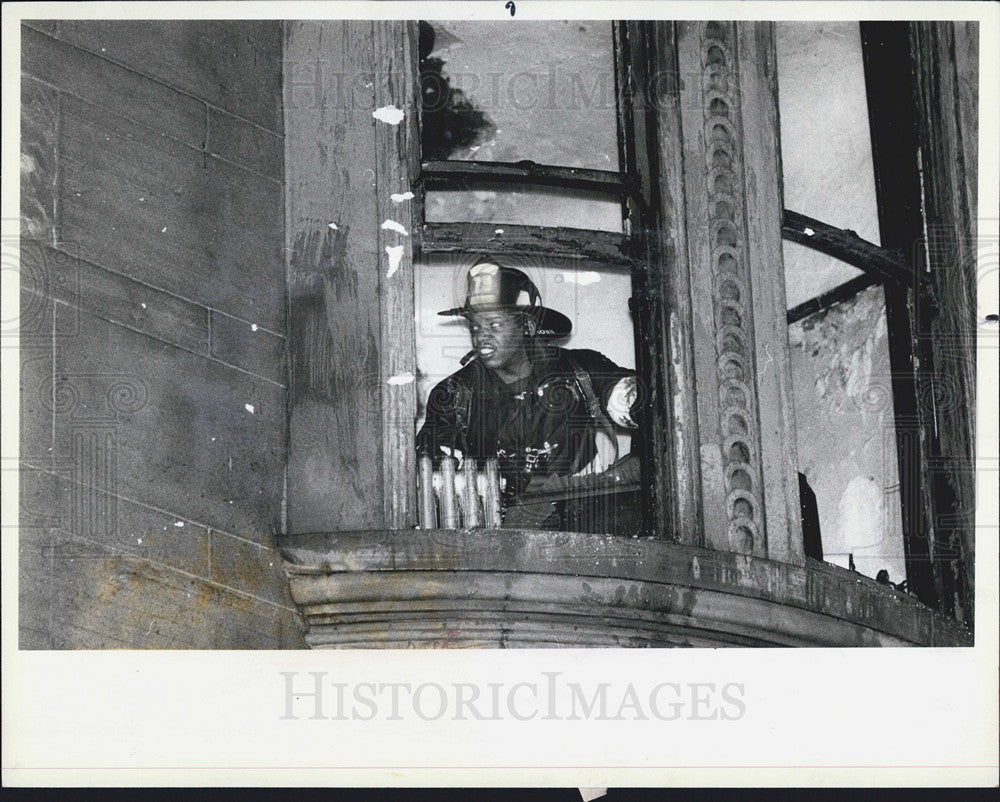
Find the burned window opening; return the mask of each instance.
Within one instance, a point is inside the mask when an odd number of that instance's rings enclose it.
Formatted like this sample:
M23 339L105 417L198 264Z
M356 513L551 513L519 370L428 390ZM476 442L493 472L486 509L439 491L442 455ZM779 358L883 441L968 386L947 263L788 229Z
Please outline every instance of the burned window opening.
M542 164L527 160L512 162L446 161L430 156L425 142L422 169L414 188L425 214L416 247L422 258L451 254L456 260L481 255L498 260L536 260L550 268L563 268L565 276L597 276L608 271L632 275L645 265L635 258L636 247L626 234L592 229L463 220L440 222L427 219L427 191L472 190L483 192L513 190L544 191L550 187L573 193L575 198L613 201L622 220L630 209L646 208L648 204L638 197L638 177L621 172ZM556 527L575 531L649 533L648 514L639 510L649 502L640 502L639 470L636 464L637 448L625 470L574 480L572 490L563 482L559 488L536 489L510 505L511 518L528 525L524 510L551 501L560 503L560 513ZM495 490L483 497L478 508L469 493L469 485L486 477L459 476L457 482L465 488L440 499L434 516L428 514L427 482L431 480L427 464L419 471L424 477L417 496L422 500L422 526L433 520L446 529L468 520L490 524L489 501ZM632 279L623 306L633 330ZM622 143L625 127L618 107L618 152L629 147ZM422 123L433 138L438 118L425 116ZM451 467L446 478L436 472L434 482L453 482ZM625 506L605 503L612 497L628 501ZM639 352L639 337L633 335L632 351ZM615 64L621 65L621 53L615 53ZM418 398L418 413L427 409Z
M638 124L622 110L620 124L635 127L634 148L620 162L651 197L653 213L642 226L627 197L628 218L637 231L598 232L560 227L542 215L515 225L487 221L444 223L421 216L419 131L376 126L377 220L402 219L409 235L379 233L374 250L361 232L361 262L378 253L380 267L362 304L346 298L345 309L378 309L378 316L362 317L362 336L381 331L377 349L382 424L359 421L359 430L381 436L381 464L368 471L346 463L337 475L362 478L343 494L350 500L325 516L332 529L298 583L386 568L396 573L410 597L413 581L444 610L483 596L480 577L453 596L443 590L454 576L466 580L470 571L535 572L544 548L545 562L574 577L579 554L594 559L595 576L632 577L632 565L643 565L658 588L675 573L686 587L708 582L712 594L761 567L768 569L768 595L789 587L799 594L786 609L817 608L842 621L865 617L880 643L900 604L926 618L926 608L839 566L804 559L796 511L805 492L796 494L793 430L781 381L788 354L782 336L787 310L781 301L780 177L771 147L777 144L773 69L753 55L773 49L773 25L630 23L616 27L616 41L633 67L649 62L660 74L679 63L689 75L704 65L703 53L733 59L727 90L742 102L730 105L729 149L723 154L709 150L701 136L704 113L717 109L710 91L719 72L714 67L699 81L668 85L661 99L675 102L645 107ZM647 415L672 425L651 433L653 481L640 484L657 494L655 541L634 543L611 537L510 530L494 535L484 531L416 532L415 481L396 481L415 471L413 422L421 376L412 339L421 337L420 303L414 327L409 312L425 267L413 260L442 255L471 262L500 248L512 256L560 259L586 247L588 259L574 261L581 269L599 268L604 248L614 250L618 274L634 281L631 298L636 332L637 369L645 364L654 375L648 386L657 393ZM328 605L309 607L315 644L351 639L321 616L337 609L339 585L330 584L321 597ZM358 343L331 323L330 334L341 347L343 389L359 384L362 369L352 370ZM389 562L377 565L344 558L356 536L360 549L385 543ZM445 568L423 576L422 545L456 556ZM357 509L383 494L384 514L346 523L340 509ZM737 362L717 363L718 345L745 357L741 388L728 383ZM410 635L401 617L426 620L407 600L392 617L393 633ZM511 160L497 170L524 170L527 182L548 168ZM371 599L382 604L393 580L372 583ZM381 177L406 164L393 186L392 207ZM878 241L848 218L815 214ZM725 180L713 183L710 171L729 155ZM715 408L716 393L726 404L741 406L742 418ZM720 237L711 226L722 215L736 219ZM500 621L502 643L509 646L515 621ZM561 590L545 598L572 606L577 598ZM392 247L405 261L383 264L380 254ZM733 299L743 300L743 322L729 315ZM820 300L826 286L799 295L808 301ZM749 486L752 492L737 498L734 512L729 493ZM346 442L339 452L354 460L359 450ZM417 25L406 31L416 57ZM850 598L832 598L828 588L845 589ZM735 251L724 260L716 260L716 247ZM750 519L757 531L732 527ZM435 316L446 304L422 307ZM618 555L631 555L623 574ZM926 640L945 630L935 624ZM436 164L424 161L425 178ZM362 206L351 195L346 208ZM741 600L752 594L740 583ZM507 584L496 599L508 600ZM343 214L333 220L345 231ZM458 360L467 343L450 356Z
M820 318L871 293L874 286L882 285L884 328L888 346L885 388L892 411L892 473L897 474L905 579L892 582L886 571L878 571L879 581L910 593L929 606L968 622L972 603L970 562L971 524L964 529L955 490L961 481L932 466L941 449L937 432L939 425L955 427L954 420L940 424L938 409L924 400L940 394L941 377L935 372L933 347L927 336L939 307L924 247L923 190L918 170L921 158L917 137L921 135L914 104L919 73L912 69L914 25L906 23L861 23L858 42L860 91L866 100L877 230L877 245L844 228L788 209L784 210L783 239L834 258L862 272L801 301L786 311L789 325ZM816 123L783 117L800 136L815 135ZM792 75L791 90L803 92L801 76ZM804 166L798 152L796 157L800 172ZM796 199L802 197L801 174ZM834 146L823 143L829 154Z

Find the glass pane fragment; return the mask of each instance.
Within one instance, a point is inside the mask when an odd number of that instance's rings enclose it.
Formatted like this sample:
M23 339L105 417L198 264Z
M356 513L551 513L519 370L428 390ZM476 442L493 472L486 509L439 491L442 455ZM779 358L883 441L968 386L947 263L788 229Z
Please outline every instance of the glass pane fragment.
M786 307L790 309L814 298L863 274L862 271L834 257L797 243L784 240L782 244L786 291Z
M619 171L617 117L612 22L604 20L570 21L451 21L421 22L421 79L423 98L423 158L512 162L528 160L541 164Z
M620 233L622 229L622 205L620 199L600 193L545 187L528 187L512 189L510 185L500 186L484 185L474 190L443 190L427 191L425 198L425 221L430 222L485 222L502 224L576 228Z
M861 238L880 244L868 110L859 27L858 22L785 22L776 24L782 164L785 207L838 227L855 231Z

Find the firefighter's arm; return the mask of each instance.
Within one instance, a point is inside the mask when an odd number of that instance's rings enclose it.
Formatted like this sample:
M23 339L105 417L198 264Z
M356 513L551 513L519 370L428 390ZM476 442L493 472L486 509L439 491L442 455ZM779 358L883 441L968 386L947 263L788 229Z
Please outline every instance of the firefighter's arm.
M417 456L430 456L436 464L442 457L452 456L459 460L463 457L461 450L462 433L454 405L456 387L449 378L436 386L428 396L425 421L416 437Z
M590 350L580 352L589 375L606 413L612 422L619 427L630 429L637 428L638 396L638 387L635 373L616 364L599 352Z
M607 413L612 422L623 428L637 428L636 416L638 400L638 388L636 374L631 374L620 379L611 389L606 406Z

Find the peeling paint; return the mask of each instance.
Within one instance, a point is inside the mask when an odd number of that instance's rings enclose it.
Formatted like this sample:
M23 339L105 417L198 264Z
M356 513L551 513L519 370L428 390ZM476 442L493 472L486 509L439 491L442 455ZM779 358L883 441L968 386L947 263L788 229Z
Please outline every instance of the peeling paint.
M888 389L876 374L883 372L875 368L875 353L885 335L885 309L880 288L874 288L788 328L790 345L809 354L815 369L815 388L817 397L829 399L836 409L864 409L877 412L889 396Z
M372 116L378 120L393 125L398 125L404 118L404 112L394 106L390 105L379 108L372 112Z
M684 405L684 396L682 388L683 365L681 356L684 352L682 346L682 339L676 314L671 314L669 320L669 326L671 341L671 358L673 374L676 380L673 384L673 396L672 412L675 423L674 434L677 454L685 454L686 411ZM691 480L688 475L687 460L679 460L677 477L679 486L684 487Z
M381 229L394 231L404 236L408 236L407 230L399 223L395 221L387 219L381 224Z
M763 366L760 371L761 379L765 375L767 368L774 360L769 348L769 342L764 342L764 348L767 358Z
M700 448L702 472L708 492L724 493L723 464L721 449L716 443L703 443Z
M404 250L403 246L386 246L385 249L389 259L389 267L385 278L391 278L397 271L401 262Z

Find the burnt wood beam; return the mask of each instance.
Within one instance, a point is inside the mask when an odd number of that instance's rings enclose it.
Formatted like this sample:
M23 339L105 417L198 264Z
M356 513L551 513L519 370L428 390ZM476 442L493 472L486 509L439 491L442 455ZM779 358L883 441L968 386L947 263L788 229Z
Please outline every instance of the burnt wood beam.
M464 222L436 222L423 224L420 245L424 253L444 253L457 252L529 255L566 259L566 249L570 248L578 260L605 262L630 268L635 261L630 254L633 249L628 237L618 233L554 227ZM866 287L881 280L912 287L915 272L900 256L860 237L852 231L840 229L791 210L785 210L782 231L783 238L830 255L863 271L873 279Z
M641 193L648 201L648 207L638 209L638 231L646 258L645 271L635 271L636 363L645 386L649 388L649 402L641 414L640 429L650 435L636 440L645 455L643 482L652 487L651 503L655 530L688 545L704 545L704 532L698 399L695 366L695 316L693 312L685 191L687 171L684 159L683 109L698 108L697 102L682 96L685 86L679 61L678 23L667 21L628 21L620 22L615 31L623 47L619 105L629 113L626 119L632 136L623 139L622 166L639 176Z
M631 270L634 260L629 254L628 237L619 233L553 227L510 225L506 224L456 222L452 223L426 223L419 229L418 246L424 254L457 253L507 255L536 258L548 264L574 267L591 266L602 269Z
M818 296L789 309L787 313L787 323L791 325L809 316L855 296L864 290L881 282L877 276L869 274L864 274L848 281Z
M839 259L883 281L908 287L915 287L915 269L901 255L863 239L852 231L838 228L794 211L785 209L781 235L785 239L809 247Z
M927 286L926 273L918 284L916 273L909 281L886 285L886 316L895 423L904 546L908 587L928 606L949 612L949 600L943 590L934 552L934 501L929 482L928 448L935 434L927 419L925 406L917 402L927 384L926 372L933 369L929 354L922 353L917 334L923 327L915 317L930 311L919 290ZM869 113L880 236L886 245L903 253L917 254L925 226L921 213L921 181L918 166L912 61L908 23L880 22L860 24Z
M415 313L414 272L414 246L399 239L398 232L379 228L376 251L381 255L401 246L402 255L395 267L388 265L379 270L379 382L381 401L383 511L388 527L402 528L416 523L416 468L413 456L415 452L416 382L394 382L393 378L417 373L415 331L411 323ZM407 204L401 208L389 197L391 189L408 186L419 169L420 134L415 110L420 106L420 82L417 75L417 26L410 21L374 21L375 95L378 107L399 103L407 112L402 125L375 125L375 168L377 220L398 219L412 231L421 216L418 204Z
M461 188L468 184L498 184L510 183L522 186L550 186L620 195L633 191L636 181L632 177L616 172L568 167L541 165L529 160L516 162L450 161L431 161L422 163L419 179L426 189Z
M659 276L666 272L658 208L660 199L653 189L659 182L657 156L660 140L654 104L642 88L651 86L649 76L665 73L667 55L653 44L663 25L624 20L613 23L615 50L615 80L620 170L636 179L634 190L624 196L625 216L622 229L632 237L629 252L637 258L637 266L632 271L632 297L629 302L633 325L636 374L641 386L650 390L636 412L637 427L648 435L633 439L632 448L639 458L641 522L643 530L651 535L677 537L682 490L678 492L670 440L672 414L668 386L671 380L663 368L671 363L666 339L662 338L664 307L659 298L665 290ZM689 515L689 526L696 529L696 516Z
M933 500L933 554L943 609L971 623L975 618L975 480L977 285L991 281L979 248L977 215L979 22L911 22L908 32L913 61L916 149L920 162L921 208L925 215L923 254L926 260L926 278L934 306L923 303L916 310L914 340L924 382L918 385L919 398L935 398L927 412L927 442L926 455ZM995 236L995 229L984 232L986 237Z

